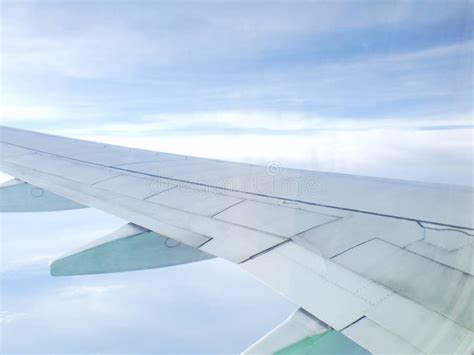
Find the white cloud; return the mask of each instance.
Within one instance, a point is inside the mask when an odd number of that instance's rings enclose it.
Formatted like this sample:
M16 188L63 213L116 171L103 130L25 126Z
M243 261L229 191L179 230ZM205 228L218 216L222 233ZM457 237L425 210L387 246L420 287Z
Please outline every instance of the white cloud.
M2 311L0 314L0 326L2 326L6 324L10 324L18 320L22 319L27 318L27 314L25 313L11 313L7 311Z
M2 65L9 70L55 74L78 78L100 78L118 75L125 76L139 71L143 65L165 66L195 62L203 62L211 58L235 58L237 52L240 58L260 58L262 54L280 47L289 38L324 35L330 33L379 26L391 26L395 24L430 23L458 12L461 6L442 7L442 11L425 6L397 3L365 8L347 2L345 6L323 2L300 2L293 4L267 2L251 5L245 2L220 4L184 4L178 8L170 7L166 4L153 3L144 9L143 4L127 3L110 12L109 3L91 1L84 7L65 4L59 7L52 3L41 6L18 6L14 3L3 4ZM416 9L421 7L426 16L415 16ZM82 16L85 10L89 16ZM124 13L133 14L127 17Z
M0 172L0 184L12 179L14 178L6 174Z
M29 315L27 320L2 324L3 341L0 347L1 352L29 352L60 353L68 352L93 353L101 352L152 353L238 353L267 331L286 318L295 307L248 275L240 268L222 260L212 260L191 265L138 272L67 278L28 277L27 281L19 279L12 281L4 291L7 299L6 306ZM25 282L29 282L28 287L29 293L21 292L17 298L11 296L25 287ZM232 319L232 325L222 326L222 321ZM258 319L252 319L256 311L259 315Z
M160 11L160 6L151 6L147 12L141 6L127 3L112 13L105 2L88 2L87 17L83 6L14 6L8 3L3 10L2 60L4 103L13 103L4 108L3 119L6 123L34 121L55 122L64 127L63 120L74 121L77 127L86 119L95 122L141 120L154 129L183 129L213 125L217 127L272 128L279 130L313 129L324 126L325 114L347 116L358 110L359 116L369 115L373 118L380 107L380 117L391 117L393 111L407 113L411 117L434 112L446 113L467 111L472 73L469 54L472 50L472 40L424 49L427 44L417 47L391 48L389 42L386 48L363 51L359 56L341 52L341 60L325 58L325 45L335 58L339 53L329 42L332 34L344 41L352 29L368 28L368 43L376 26L418 26L423 22L435 22L458 11L464 6L442 6L443 12L426 7L423 16L414 16L413 8L425 7L399 3L374 6L367 10L356 4L332 5L322 2L293 5L270 3L248 6L241 4L219 6L187 4L179 8ZM313 112L323 112L315 118L289 114L291 120L266 118L264 113L220 112L216 114L196 113L193 118L159 113L168 110L185 109L194 110L249 107L253 109L284 108L304 110L307 104ZM119 124L107 127L117 132L126 126ZM121 16L121 11L129 11L133 16ZM459 106L451 102L451 96L459 100ZM414 108L410 108L411 102L422 103ZM443 59L450 56L449 64Z
M469 55L473 53L474 49L474 42L471 40L469 41L439 46L432 47L427 49L415 50L411 52L406 53L394 54L386 57L386 59L401 61L427 60L446 56L461 55Z
M468 106L463 98L473 89L469 78L473 71L460 64L461 72L456 71L456 61L450 62L450 67L446 68L445 57L456 58L463 63L470 59L469 54L473 52L473 41L401 53L375 54L345 62L315 62L300 66L291 66L284 71L268 69L269 78L262 81L252 82L250 86L241 81L227 86L225 81L219 82L212 93L195 86L197 82L181 78L178 74L170 83L173 96L174 84L186 91L184 95L192 95L193 87L203 99L210 100L211 107L220 101L241 101L243 108L250 101L266 101L270 96L276 105L288 106L309 104L331 108L332 116L301 111L224 110L198 111L170 114L155 111L162 108L145 94L135 111L129 111L129 105L135 105L136 98L127 94L127 99L111 106L77 101L72 104L69 97L43 100L52 104L29 105L24 103L34 100L22 91L14 93L18 79L3 87L6 92L12 91L7 100L14 103L0 107L0 119L5 123L40 121L50 123L54 122L73 121L76 128L83 125L84 120L88 120L88 128L82 128L84 133L98 131L100 127L114 133L130 129L137 133L153 130L182 129L213 129L226 128L288 130L364 127L370 126L393 126L421 124L430 124L434 121L449 125L455 122L472 123L472 103ZM400 103L401 112L406 112L407 116L400 115L398 108L390 110L396 113L387 112L386 106L390 107L395 102L405 100L432 100L431 104L422 105L423 109L403 110L405 103ZM361 120L357 117L351 117L351 113L342 109L345 105L366 111L373 121ZM129 87L132 91L134 86L118 73L117 87ZM141 86L156 90L156 81L138 80ZM132 115L135 123L128 124L112 118ZM158 93L166 103L170 99L166 90L167 82ZM76 70L85 70L83 64L74 62L69 65ZM446 101L450 97L460 100L458 106ZM377 105L386 110L378 114L383 120L377 121ZM107 67L113 66L114 60L110 58L105 61L110 63ZM83 60L83 51L79 50L79 61ZM340 118L334 117L335 112L339 113Z
M110 233L127 222L94 209L80 209L76 210L38 213L5 213L0 215L0 229L2 250L6 251L1 256L1 266L2 276L9 277L18 273L42 273L49 274L49 263L53 260L92 241Z
M126 286L122 285L112 285L100 286L77 285L73 286L58 290L59 297L66 299L89 298L99 298L105 296L107 293L122 289Z
M378 119L368 120L346 119L327 119L296 112L291 113L222 111L184 114L154 115L139 123L118 123L89 126L85 128L53 129L46 130L50 133L91 140L146 149L227 160L266 164L271 161L278 161L284 166L307 169L416 180L468 184L472 184L472 153L474 146L472 139L472 118L469 114L459 116L409 119ZM233 129L238 129L239 134L234 134Z
M126 132L129 135L137 135L154 133L158 134L162 131L176 130L185 131L195 134L197 130L206 131L210 133L223 129L254 130L258 133L266 131L288 133L300 133L304 135L309 130L339 130L343 131L385 129L397 129L404 128L409 129L437 126L470 125L474 124L470 114L447 117L421 117L410 119L399 118L369 119L324 117L301 112L231 111L218 111L208 112L174 113L167 114L161 113L146 115L140 120L132 123L110 123L90 125L86 127L59 129L50 129L49 132L60 135L88 136L95 135L115 135L119 136Z
M6 272L13 272L29 270L36 269L40 267L44 267L48 265L51 261L55 259L58 255L52 254L46 254L42 255L38 255L28 258L18 259L14 259L7 262L4 261L2 265L1 271L5 273ZM15 256L11 257L14 258Z
M329 130L305 134L265 135L248 134L182 135L157 134L152 136L133 137L133 133L110 136L104 135L79 135L79 137L91 140L146 149L227 160L264 164L274 161L280 162L282 166L363 175L426 181L464 184L468 185L472 184L472 153L473 147L472 128L431 130L421 130L409 128L377 128L365 130Z
M204 129L214 130L219 129L239 129L281 131L281 132L308 130L341 130L368 129L414 127L438 124L442 125L465 124L472 124L471 116L460 116L447 119L425 119L421 118L410 120L393 118L380 120L374 119L370 120L353 118L336 118L320 117L309 114L281 112L251 112L223 111L221 112L203 112L180 114L158 114L146 116L142 125L132 124L123 124L107 125L106 130L119 133L124 132L144 133L156 130L162 130L179 129L183 130Z
M49 121L61 119L67 117L64 111L55 107L43 107L39 106L35 107L29 106L0 106L0 119L2 122L33 121L38 120L45 121Z

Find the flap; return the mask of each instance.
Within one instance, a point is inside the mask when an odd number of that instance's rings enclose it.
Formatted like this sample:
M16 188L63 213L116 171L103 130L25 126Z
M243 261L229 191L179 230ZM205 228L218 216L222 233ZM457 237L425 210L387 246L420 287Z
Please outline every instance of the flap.
M245 351L243 355L270 354L286 355L303 354L369 354L368 351L341 333L332 329L302 309L300 308L285 321Z
M189 263L208 259L213 257L195 248L186 245L140 227L133 224L128 224L118 230L71 253L52 262L50 266L50 271L53 276L64 276L109 273L157 268Z
M276 352L300 341L303 339L324 333L330 329L329 327L302 309L297 309L288 319L264 336L242 353L243 355L258 354L270 354Z

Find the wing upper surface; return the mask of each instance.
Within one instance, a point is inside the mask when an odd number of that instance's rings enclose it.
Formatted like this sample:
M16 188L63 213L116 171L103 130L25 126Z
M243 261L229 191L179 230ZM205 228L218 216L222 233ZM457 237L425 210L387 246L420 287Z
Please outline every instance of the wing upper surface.
M81 204L101 209L159 234L239 264L252 274L331 327L361 343L379 350L381 345L371 342L368 333L383 334L395 344L405 344L424 352L464 351L473 340L473 205L473 189L466 187L430 184L288 169L271 170L266 167L133 149L47 135L8 128L0 128L1 170L31 184ZM416 315L428 321L422 330L415 327ZM438 336L436 342L426 340L429 334ZM393 309L406 310L394 314Z

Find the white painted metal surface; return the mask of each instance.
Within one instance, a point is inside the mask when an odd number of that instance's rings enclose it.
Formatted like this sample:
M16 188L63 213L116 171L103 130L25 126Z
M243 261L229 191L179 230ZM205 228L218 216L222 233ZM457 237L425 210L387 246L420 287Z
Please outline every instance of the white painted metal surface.
M263 166L226 162L139 150L40 134L8 128L0 128L0 169L5 172L33 185L84 205L95 207L139 225L163 236L235 262L319 319L337 329L344 329L368 343L367 332L377 334L395 344L392 335L425 352L465 351L472 338L473 288L472 284L473 192L472 188L287 169L272 171ZM428 334L440 335L434 341ZM369 343L376 349L379 344Z
M200 215L211 217L228 208L233 206L243 200L234 197L198 189L192 189L187 187L179 186L177 188L154 195L147 199L148 201L175 208Z
M337 262L357 272L362 275L383 285L419 303L436 312L442 314L470 330L474 330L474 284L473 277L437 262L379 240L372 240L351 250L335 258Z
M403 247L407 245L423 238L423 229L415 222L397 219L392 219L376 216L358 213L351 213L351 215L317 227L300 234L293 238L295 241L311 249L319 252L324 256L330 258L335 256L351 248L375 238L379 238L399 246Z
M474 277L474 246L472 243L461 248L451 251L446 250L435 246L422 240L412 244L406 248L417 254L425 257L468 274Z
M5 158L3 161L15 165L24 166L37 171L46 171L50 174L58 176L87 185L96 183L117 176L122 175L120 171L85 163L78 162L70 159L57 157L42 153L34 153L31 154Z
M0 155L1 159L4 159L10 157L16 157L27 154L32 154L31 150L15 146L10 144L6 144L2 142L0 142Z
M474 333L447 318L397 294L394 294L366 313L368 318L393 333L401 337L412 345L426 353L435 354L468 354L474 352Z
M309 212L301 209L291 208L251 201L246 201L227 209L223 212L215 216L218 219L279 235L286 237L290 237L319 225L327 223L335 219L331 216Z
M372 353L373 354L423 354L423 352L404 340L404 339L379 325L370 319L364 317L364 318L360 320L344 330L342 333L350 338Z
M424 242L431 244L439 248L444 249L451 252L464 247L468 245L474 245L474 235L469 235L465 232L457 230L449 229L437 230L439 229L424 229Z
M139 199L145 199L154 195L173 188L177 185L170 184L169 181L164 181L163 179L148 177L141 177L126 175L121 175L97 183L93 185L95 187Z
M291 300L335 329L341 329L355 321L364 315L366 311L389 295L391 291L375 284L369 280L362 278L350 271L299 246L293 242L282 245L267 252L242 264L242 267Z

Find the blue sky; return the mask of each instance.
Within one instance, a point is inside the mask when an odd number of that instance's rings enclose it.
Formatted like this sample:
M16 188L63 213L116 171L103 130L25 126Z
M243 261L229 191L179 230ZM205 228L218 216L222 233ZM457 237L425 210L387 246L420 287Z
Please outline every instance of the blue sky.
M164 151L263 164L276 161L285 166L376 176L472 185L473 120L473 4L467 1L291 1L173 2L151 1L5 1L1 1L1 116L2 124L88 139ZM225 261L213 260L194 265L146 272L60 279L48 277L47 264L54 257L109 232L126 222L96 211L88 210L34 215L1 215L2 257L1 352L166 352L237 353L284 319L295 307Z
M4 100L10 108L40 108L54 110L55 116L77 126L85 119L105 125L111 122L148 122L156 114L227 111L290 112L304 113L309 121L318 118L332 120L343 118L355 119L420 118L443 120L469 114L471 107L471 67L472 13L468 2L335 2L262 2L256 5L246 2L180 2L176 4L156 1L111 3L107 1L67 2L7 2L3 3L2 39ZM211 124L200 128L208 132L217 129Z
M65 212L29 214L11 214L2 216L2 276L1 345L2 353L18 352L25 353L110 353L238 353L288 316L295 307L235 266L222 260L213 260L194 264L148 271L77 277L49 277L48 262L68 250L72 250L123 225L124 221L91 209Z

